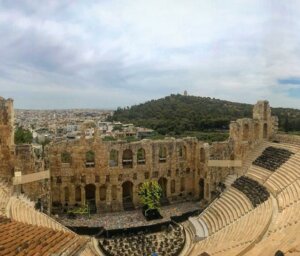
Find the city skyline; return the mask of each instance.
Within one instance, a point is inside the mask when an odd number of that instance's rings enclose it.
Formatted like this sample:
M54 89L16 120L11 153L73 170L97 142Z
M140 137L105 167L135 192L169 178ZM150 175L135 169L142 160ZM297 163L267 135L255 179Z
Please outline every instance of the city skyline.
M190 1L184 3L180 1L155 1L143 2L121 1L87 1L81 4L70 1L49 1L41 5L34 1L0 1L0 31L2 38L0 45L0 85L1 95L15 99L15 107L21 109L61 109L80 108L114 109L164 97L173 93L182 93L186 89L190 95L210 97L232 101L254 104L258 99L268 99L273 107L300 108L300 37L298 33L300 26L300 2L294 1L276 2L272 1L231 1L222 2Z

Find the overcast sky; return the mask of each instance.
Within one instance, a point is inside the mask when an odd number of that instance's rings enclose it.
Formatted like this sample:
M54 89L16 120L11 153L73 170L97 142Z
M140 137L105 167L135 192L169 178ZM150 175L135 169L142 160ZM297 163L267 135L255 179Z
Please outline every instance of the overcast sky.
M268 99L272 106L279 106L300 108L300 1L296 0L273 1L265 0L155 0L115 1L111 0L93 1L50 0L46 1L14 0L0 1L0 96L15 98L15 108L113 108L135 104L187 90L190 95L206 96L241 102L254 103L260 99Z

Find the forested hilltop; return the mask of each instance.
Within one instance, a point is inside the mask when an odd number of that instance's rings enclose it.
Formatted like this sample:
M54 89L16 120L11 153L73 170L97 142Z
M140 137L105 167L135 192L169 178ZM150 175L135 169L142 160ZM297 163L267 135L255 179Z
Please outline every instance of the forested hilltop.
M176 95L171 95L161 99L149 101L145 103L125 108L118 108L114 113L110 120L132 123L136 125L154 129L159 133L163 135L178 135L187 134L187 132L204 131L224 131L228 130L230 121L245 117L252 117L252 113L253 105L233 102L206 97L190 96L185 96L178 94ZM279 129L285 131L300 131L300 110L287 108L272 108L272 114L279 116Z

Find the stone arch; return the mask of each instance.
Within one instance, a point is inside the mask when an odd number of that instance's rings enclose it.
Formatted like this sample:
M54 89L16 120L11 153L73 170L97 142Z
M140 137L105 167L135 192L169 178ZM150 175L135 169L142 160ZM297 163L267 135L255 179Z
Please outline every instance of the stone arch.
M123 167L124 168L132 168L133 166L133 155L132 150L128 149L127 149L123 151L122 161Z
M178 154L179 158L184 159L186 159L186 146L184 145L180 146L179 145Z
M205 179L201 178L199 180L198 186L199 184L199 198L200 200L204 199L204 183L205 185L204 180Z
M172 194L176 192L176 183L174 179L172 179L171 182L171 192Z
M200 150L200 162L204 163L205 161L206 156L205 151L204 147L203 149L202 147Z
M245 141L249 139L249 124L245 123L247 124L244 124L243 129L243 140Z
M158 183L160 186L162 190L162 198L167 198L167 185L168 181L167 178L164 177L160 177L158 181Z
M85 161L86 167L95 167L95 155L94 151L90 150L86 152L85 157Z
M259 139L259 130L260 132L259 128L259 124L257 123L256 123L254 125L254 137L256 140Z
M69 190L70 189L66 186L65 188L64 186L64 200L65 202L69 202L70 195Z
M105 185L101 185L99 191L99 195L100 201L105 201L106 199L106 193L107 189Z
M75 191L75 201L77 202L81 202L81 187L80 186L76 186Z
M181 192L185 191L185 177L181 177L180 182L180 190Z
M125 181L122 185L122 192L123 206L124 210L129 210L134 209L133 200L133 183L130 181Z
M160 146L159 149L159 161L160 163L164 163L166 162L167 154L167 150L165 146Z
M263 138L266 139L267 139L268 135L268 127L267 123L264 123L263 130Z
M143 148L139 148L141 149L138 149L137 154L137 164L145 164L146 162L146 154L144 149Z
M85 187L85 196L86 202L89 206L91 214L96 212L96 194L95 196L96 190L96 186L93 184L87 184Z
M118 166L118 151L114 149L113 148L110 152L109 161L109 166L112 167Z
M61 153L61 161L62 163L66 163L70 164L71 162L71 154L69 152L65 151Z

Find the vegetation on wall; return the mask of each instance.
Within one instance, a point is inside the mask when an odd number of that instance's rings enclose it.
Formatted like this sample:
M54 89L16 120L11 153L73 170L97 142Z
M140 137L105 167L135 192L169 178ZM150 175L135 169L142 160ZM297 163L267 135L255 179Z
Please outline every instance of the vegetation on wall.
M15 144L28 144L32 143L33 138L32 134L29 130L25 129L22 128L24 127L17 127L17 129L15 131Z
M230 121L245 117L252 117L253 105L226 101L208 97L186 96L178 94L176 95L171 95L161 99L149 101L145 103L124 108L118 108L108 120L112 121L129 122L139 126L150 128L156 130L159 134L175 136L182 135L188 131L199 132L213 132L218 133L229 129ZM285 108L272 108L272 114L279 116L279 126L280 130L291 131L300 131L300 110ZM210 139L214 140L214 135L210 134Z

